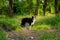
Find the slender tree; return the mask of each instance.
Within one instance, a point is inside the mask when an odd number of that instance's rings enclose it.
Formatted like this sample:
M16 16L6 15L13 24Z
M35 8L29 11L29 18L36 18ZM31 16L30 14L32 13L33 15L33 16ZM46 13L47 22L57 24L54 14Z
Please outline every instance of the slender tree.
M13 0L9 0L9 16L11 17L13 14Z
M38 14L39 4L39 0L36 0L36 5L35 12L35 16L39 15Z
M45 17L46 8L47 4L47 0L42 0L44 1L43 6L43 11Z
M55 0L55 12L57 16L58 14L58 0Z
M49 13L51 13L51 6L49 6Z
M27 0L28 7L27 7L28 9L29 15L32 9L33 1L31 0Z
M27 6L28 10L29 14L30 14L31 8L30 0L27 0L28 8Z

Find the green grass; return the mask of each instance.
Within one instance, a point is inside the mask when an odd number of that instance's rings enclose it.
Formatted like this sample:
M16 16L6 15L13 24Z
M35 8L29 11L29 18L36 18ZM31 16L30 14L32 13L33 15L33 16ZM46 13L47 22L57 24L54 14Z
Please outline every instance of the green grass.
M5 31L1 30L0 31L0 40L8 40L6 39L6 35Z
M21 29L20 22L21 24L21 19L28 16L27 14L27 16L25 15L26 16L21 15L23 16L17 15L16 17L16 15L11 18L7 16L3 15L0 15L0 24L3 24L14 30L18 29L19 31ZM29 15L29 17L30 17L30 16Z
M42 39L43 40L60 40L59 36L56 36L58 35L54 32L55 33L52 33L48 32L50 33L47 32L43 34Z
M33 24L32 30L49 30L53 28L54 29L60 29L60 16L57 17L52 15L53 16L37 16L37 19L35 20L37 20L34 25ZM1 16L0 14L0 24L4 24L11 28L11 29L15 29L17 31L22 31L21 28L23 27L20 26L21 20L22 18L27 17L32 17L28 15L26 16L17 15L12 17L13 18L9 18L8 16L3 15ZM60 39L56 34L55 32L53 33L48 32L48 33L41 34L44 36L42 36L42 40L60 40ZM0 40L6 40L6 36L4 31L0 31Z
M43 30L47 29L47 30L52 28L59 29L60 29L60 16L57 17L52 15L53 16L37 16L36 22L35 23L33 27L32 26L32 30ZM13 16L12 18L8 18L10 17L3 15L5 16L0 16L0 23L7 25L8 25L8 27L12 28L10 29L14 29L17 30L15 29L20 30L21 29L20 22L21 24L21 19L27 17L32 17L28 15L26 16L27 15L23 16L19 15Z
M34 25L33 29L34 29L38 30L39 28L42 29L42 28L45 29L53 29L51 28L56 29L60 29L60 16L56 17L58 16L50 16L52 17L48 16L44 16L46 17L40 17L39 19L39 16L35 24Z
M16 29L17 27L18 25L19 27L19 21L18 23L17 19L13 18L11 18L4 16L6 17L2 16L4 17L0 17L0 24L2 24L6 25L12 29Z

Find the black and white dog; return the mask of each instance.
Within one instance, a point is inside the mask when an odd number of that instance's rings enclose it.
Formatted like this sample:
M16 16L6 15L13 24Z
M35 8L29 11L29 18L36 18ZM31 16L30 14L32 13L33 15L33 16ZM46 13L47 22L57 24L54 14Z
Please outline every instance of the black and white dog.
M24 27L25 27L26 23L30 24L28 25L31 26L35 23L36 19L35 15L34 17L33 15L32 18L23 18L21 22L21 26Z

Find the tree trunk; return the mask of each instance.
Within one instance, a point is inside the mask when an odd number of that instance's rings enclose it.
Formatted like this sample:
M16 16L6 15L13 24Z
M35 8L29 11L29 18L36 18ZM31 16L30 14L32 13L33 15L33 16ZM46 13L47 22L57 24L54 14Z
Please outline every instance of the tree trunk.
M55 14L58 15L58 0L55 0Z
M31 5L32 5L30 2L30 0L27 0L28 8L28 13L30 14L31 9Z
M49 13L51 13L51 6L49 6Z
M45 15L47 3L47 0L44 0L43 9L44 17Z
M36 0L36 4L35 15L36 17L38 14L39 4L39 0Z
M28 8L28 12L30 15L31 12L33 3L32 0L27 0Z
M9 16L12 17L13 15L13 0L9 0Z

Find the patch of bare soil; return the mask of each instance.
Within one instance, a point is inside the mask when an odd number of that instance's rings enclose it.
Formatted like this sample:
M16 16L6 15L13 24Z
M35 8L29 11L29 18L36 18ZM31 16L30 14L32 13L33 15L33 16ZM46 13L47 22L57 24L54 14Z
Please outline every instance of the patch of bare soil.
M7 40L42 40L44 38L42 38L44 33L55 33L56 35L60 37L60 30L23 30L20 32L11 31L13 32L7 32ZM54 34L52 34L52 35L53 35Z

